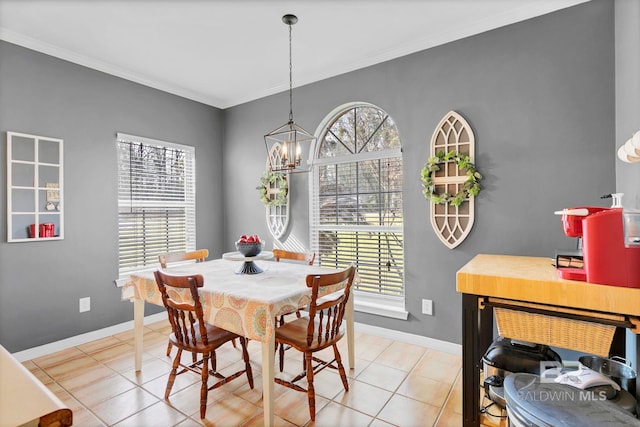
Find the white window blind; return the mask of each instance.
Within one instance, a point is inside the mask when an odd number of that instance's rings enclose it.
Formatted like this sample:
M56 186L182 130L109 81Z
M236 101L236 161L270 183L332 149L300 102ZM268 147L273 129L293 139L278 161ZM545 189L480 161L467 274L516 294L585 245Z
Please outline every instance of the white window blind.
M373 106L356 106L340 113L329 122L320 139L313 171L311 207L312 214L311 244L321 265L342 268L346 267L352 262L356 263L361 281L354 290L393 297L404 297L403 208L402 192L403 180L402 158L398 133L394 121L383 111Z
M195 151L193 147L118 133L117 138L118 162L118 212L119 234L119 270L120 276L129 272L157 266L159 254L166 252L195 250Z

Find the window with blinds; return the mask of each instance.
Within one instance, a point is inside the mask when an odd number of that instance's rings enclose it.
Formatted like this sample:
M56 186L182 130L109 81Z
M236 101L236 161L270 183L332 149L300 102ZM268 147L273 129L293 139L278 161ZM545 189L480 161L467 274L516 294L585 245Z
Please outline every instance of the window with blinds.
M118 164L118 213L119 235L119 272L121 276L129 272L157 266L159 253L195 250L195 148L187 146L118 133L117 138Z
M353 262L357 265L360 282L354 289L359 292L392 297L404 297L403 210L402 190L403 182L402 154L397 127L390 116L380 109L367 104L349 107L328 120L328 124L321 135L313 170L311 208L312 212L311 231L311 245L321 266L344 268Z

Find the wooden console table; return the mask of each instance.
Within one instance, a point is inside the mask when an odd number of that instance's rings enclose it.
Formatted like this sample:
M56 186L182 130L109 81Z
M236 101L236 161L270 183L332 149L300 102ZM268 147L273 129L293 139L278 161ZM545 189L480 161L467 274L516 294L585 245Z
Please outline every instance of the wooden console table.
M613 325L623 332L625 327L640 335L640 288L632 288L603 285L560 279L550 258L479 254L457 272L457 292L462 293L463 413L464 426L478 426L480 422L479 404L480 398L480 359L493 340L493 301L499 300L499 307L520 310L524 305L533 304L537 310L547 316L578 318L583 321ZM615 348L624 350L624 335L616 334ZM636 370L640 359L639 355L633 365ZM578 315L566 314L576 310Z

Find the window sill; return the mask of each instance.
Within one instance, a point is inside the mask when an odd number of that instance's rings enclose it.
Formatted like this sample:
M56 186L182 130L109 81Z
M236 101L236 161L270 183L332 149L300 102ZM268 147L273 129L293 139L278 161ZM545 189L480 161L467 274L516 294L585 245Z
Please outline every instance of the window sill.
M135 274L158 270L162 267L158 264L154 266L141 267L136 270L130 270L120 274L118 278L114 280L114 283L117 288L122 288L130 279L130 275ZM176 263L177 266L180 263Z
M374 295L367 295L366 293L354 292L355 296L354 303L354 311L361 312L403 320L408 320L408 313L405 309L404 304L404 298L389 297Z
M120 278L114 280L114 283L117 288L121 288L122 287L126 284L129 279L127 278Z

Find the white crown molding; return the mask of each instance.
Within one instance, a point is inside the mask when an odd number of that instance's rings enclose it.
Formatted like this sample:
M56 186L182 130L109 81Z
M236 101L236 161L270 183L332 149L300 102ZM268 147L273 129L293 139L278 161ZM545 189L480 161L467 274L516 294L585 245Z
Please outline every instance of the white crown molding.
M162 91L218 108L226 108L228 103L220 99L208 97L202 94L185 89L179 86L156 80L142 75L136 74L105 62L79 54L74 52L0 27L0 39L10 43L14 44L64 60L111 75Z
M436 31L412 42L404 43L394 48L375 53L363 59L340 63L338 67L311 67L312 71L304 75L298 75L293 83L294 87L298 87L401 57L447 43L511 24L573 6L591 0L540 0L524 2L519 6L463 26L449 27L450 31ZM141 74L129 71L121 67L44 42L0 27L0 39L71 62L175 95L223 109L286 91L288 87L288 82L262 89L248 91L242 88L233 96L225 98L211 96Z
M342 63L340 69L330 68L321 69L311 74L304 75L293 80L293 87L299 87L377 64L395 59L458 40L536 17L592 0L547 0L538 2L534 4L528 3L517 9L511 9L501 14L477 21L474 25L468 25L462 28L455 28L448 32L439 31L412 43L404 44L393 49L386 50L362 60ZM288 83L279 85L257 92L241 94L231 100L228 107L268 96L288 90ZM558 3L562 3L563 7L558 7Z

